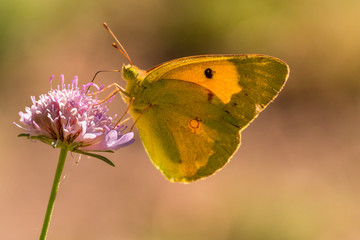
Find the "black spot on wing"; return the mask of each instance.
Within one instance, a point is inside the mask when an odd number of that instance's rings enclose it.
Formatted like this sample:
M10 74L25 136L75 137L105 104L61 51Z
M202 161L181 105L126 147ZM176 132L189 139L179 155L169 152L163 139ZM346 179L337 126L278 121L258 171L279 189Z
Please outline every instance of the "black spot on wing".
M210 68L206 68L208 69L205 69L204 73L206 77L207 78L211 79L213 76L213 70Z

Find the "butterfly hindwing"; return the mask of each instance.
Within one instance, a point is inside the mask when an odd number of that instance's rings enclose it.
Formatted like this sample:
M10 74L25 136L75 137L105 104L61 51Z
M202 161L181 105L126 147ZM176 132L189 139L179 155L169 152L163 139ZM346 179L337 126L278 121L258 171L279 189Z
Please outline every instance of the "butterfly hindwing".
M152 161L163 173L170 181L189 182L210 175L223 166L229 159L238 147L240 142L239 127L233 117L224 110L224 104L208 90L194 83L178 80L161 79L151 84L142 95L142 101L152 103L149 108L142 110L142 115L136 124L143 143ZM135 99L133 111L135 111L137 103Z

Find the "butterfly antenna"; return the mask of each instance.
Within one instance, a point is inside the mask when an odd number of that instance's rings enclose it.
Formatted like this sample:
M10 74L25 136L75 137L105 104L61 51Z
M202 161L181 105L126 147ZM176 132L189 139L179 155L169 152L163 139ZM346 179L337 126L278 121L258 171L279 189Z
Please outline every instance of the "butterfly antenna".
M118 46L114 43L111 45L114 47L122 53L127 59L130 63L132 67L133 64L130 58L125 49L121 44L118 39L117 39L115 35L107 24L108 23L104 22L103 25L106 29L112 36L115 40L118 45Z

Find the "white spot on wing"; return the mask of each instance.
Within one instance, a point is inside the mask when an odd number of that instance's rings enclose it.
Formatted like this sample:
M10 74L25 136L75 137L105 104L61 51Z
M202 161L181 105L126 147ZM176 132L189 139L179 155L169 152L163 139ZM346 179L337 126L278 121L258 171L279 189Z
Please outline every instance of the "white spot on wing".
M263 110L263 107L259 104L255 104L255 108L257 113L258 113Z

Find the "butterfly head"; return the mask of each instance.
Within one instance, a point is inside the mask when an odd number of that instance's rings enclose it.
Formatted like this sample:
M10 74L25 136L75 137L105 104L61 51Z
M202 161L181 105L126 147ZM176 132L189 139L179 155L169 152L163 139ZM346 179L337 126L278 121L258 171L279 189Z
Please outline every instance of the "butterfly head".
M141 84L146 76L146 71L142 70L137 67L133 65L127 64L129 65L123 65L122 70L122 75L123 79L127 81L126 90L130 95L133 95L133 93Z
M146 71L142 70L137 67L133 65L127 64L129 65L123 65L122 70L122 77L128 82L134 82L143 80L146 74Z

